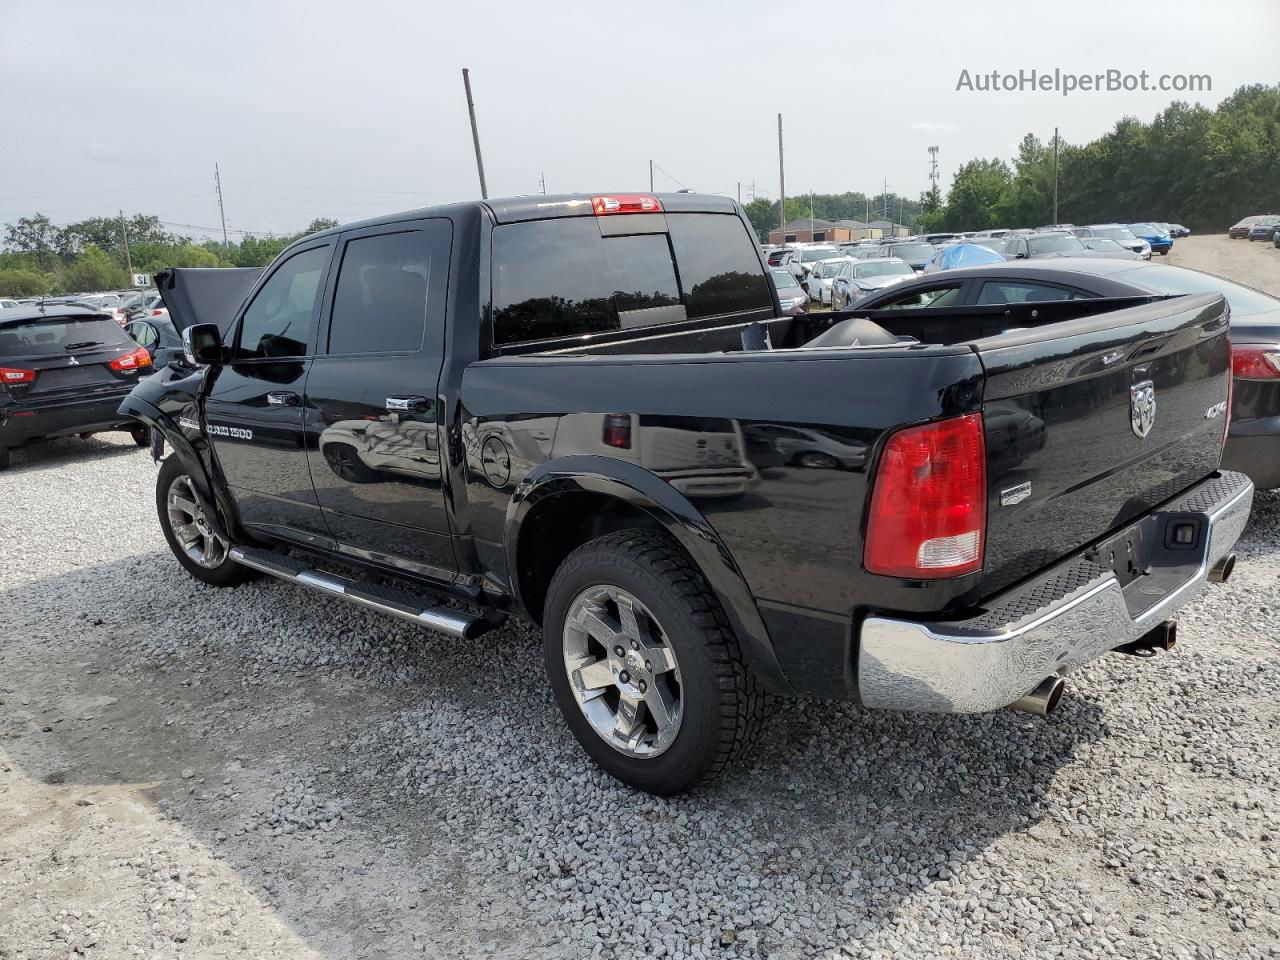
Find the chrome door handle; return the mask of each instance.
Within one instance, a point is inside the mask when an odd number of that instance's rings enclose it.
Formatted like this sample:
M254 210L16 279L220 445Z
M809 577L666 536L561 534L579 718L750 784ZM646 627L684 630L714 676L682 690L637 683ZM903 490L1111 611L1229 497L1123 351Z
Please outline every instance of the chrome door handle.
M387 397L385 401L385 408L390 412L424 412L428 406L428 399L423 396L397 396L395 397Z
M269 405L282 406L297 406L300 402L300 398L298 394L291 392L281 391L279 392L272 392L267 394L267 401Z

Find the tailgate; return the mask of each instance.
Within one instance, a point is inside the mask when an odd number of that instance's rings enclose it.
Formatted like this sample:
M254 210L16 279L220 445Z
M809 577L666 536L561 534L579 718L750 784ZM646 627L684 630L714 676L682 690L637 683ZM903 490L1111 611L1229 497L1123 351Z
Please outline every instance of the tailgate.
M1009 585L1139 517L1213 472L1220 463L1230 377L1230 351L1227 304L1219 294L1198 294L975 341L987 377L983 405L986 436L989 499L983 587L986 594ZM1134 575L1122 555L1113 561L1124 583Z

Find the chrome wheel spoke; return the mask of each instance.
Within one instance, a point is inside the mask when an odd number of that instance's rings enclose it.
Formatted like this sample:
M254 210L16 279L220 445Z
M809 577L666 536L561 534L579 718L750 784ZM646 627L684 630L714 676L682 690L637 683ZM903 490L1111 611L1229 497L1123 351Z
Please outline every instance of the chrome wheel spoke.
M644 696L644 703L657 728L658 736L661 740L666 730L671 729L678 719L678 710L676 700L664 683L655 683L648 688Z
M614 685L614 673L607 659L602 659L579 667L573 671L572 676L576 685L585 691L597 690Z
M198 511L198 507L196 503L175 492L170 494L170 506L193 518L197 516Z
M642 727L639 717L641 701L625 693L620 696L613 729L615 736L629 744Z
M617 625L600 613L594 610L584 608L576 618L578 626L590 636L610 649L621 640L625 639Z

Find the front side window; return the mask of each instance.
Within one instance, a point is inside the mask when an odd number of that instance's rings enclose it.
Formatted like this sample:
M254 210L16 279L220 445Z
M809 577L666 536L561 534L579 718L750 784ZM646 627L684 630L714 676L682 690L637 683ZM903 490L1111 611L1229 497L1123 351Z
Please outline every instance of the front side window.
M330 251L328 245L299 252L288 259L277 269L260 289L244 313L240 329L238 359L295 357L308 354L312 338L316 304Z
M432 275L433 254L447 256L448 224L436 221L432 228L352 239L345 246L335 288L327 350L331 354L379 352L415 352L422 347L427 321L428 294ZM433 250L433 234L443 231L445 241L443 250Z
M954 306L959 298L960 284L930 288L926 290L902 294L873 309L918 309L932 307Z

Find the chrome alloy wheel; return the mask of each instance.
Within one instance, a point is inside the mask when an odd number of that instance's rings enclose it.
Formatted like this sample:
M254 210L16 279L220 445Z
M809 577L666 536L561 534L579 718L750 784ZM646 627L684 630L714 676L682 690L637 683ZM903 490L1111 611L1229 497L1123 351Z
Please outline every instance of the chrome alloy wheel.
M673 648L658 621L638 599L619 587L599 584L581 592L569 607L563 630L563 658L573 697L595 732L621 754L649 759L667 750L679 732L683 711L681 674Z
M194 562L204 568L217 568L225 561L229 547L227 542L214 532L194 494L189 476L180 474L171 484L166 499L168 518L175 537L185 553Z

